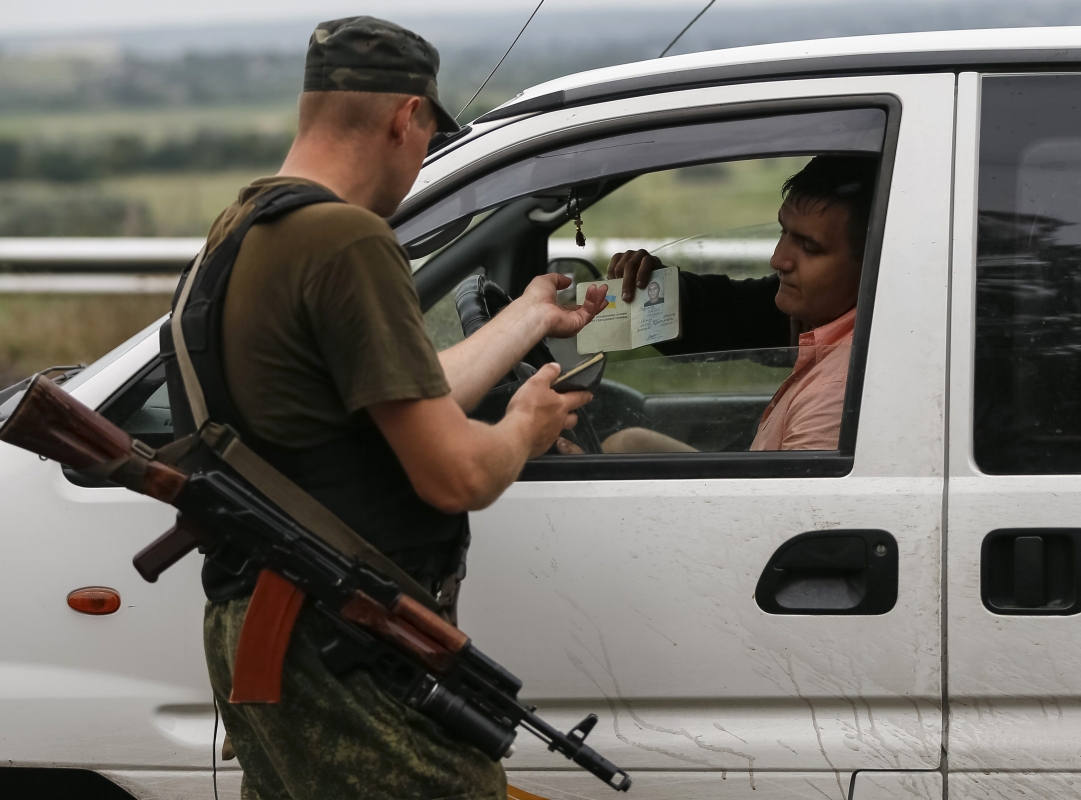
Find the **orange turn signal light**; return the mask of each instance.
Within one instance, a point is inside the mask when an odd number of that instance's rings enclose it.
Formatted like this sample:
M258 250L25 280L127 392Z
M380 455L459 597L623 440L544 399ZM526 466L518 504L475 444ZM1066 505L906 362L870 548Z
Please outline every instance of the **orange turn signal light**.
M114 613L120 608L121 602L119 593L113 589L105 587L85 587L71 592L67 598L68 605L74 610L81 613L93 615L106 615Z

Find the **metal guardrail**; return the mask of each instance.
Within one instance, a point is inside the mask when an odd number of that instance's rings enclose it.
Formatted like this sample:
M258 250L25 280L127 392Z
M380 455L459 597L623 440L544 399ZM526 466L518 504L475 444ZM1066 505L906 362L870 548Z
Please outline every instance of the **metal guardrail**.
M115 293L119 294L172 293L180 272L202 247L205 240L198 238L0 238L0 293ZM775 241L759 239L713 239L697 238L685 240L590 238L585 248L578 247L572 239L552 239L549 243L549 257L575 256L604 262L612 253L641 249L656 253L664 260L767 261L773 252Z
M0 238L0 272L77 272L106 270L112 273L178 273L196 254L205 241L200 238L79 238L74 237L28 238Z

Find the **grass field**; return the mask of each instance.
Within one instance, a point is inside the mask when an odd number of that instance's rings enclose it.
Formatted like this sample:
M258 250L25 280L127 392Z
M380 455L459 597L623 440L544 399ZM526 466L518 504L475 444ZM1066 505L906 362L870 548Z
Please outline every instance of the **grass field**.
M157 236L204 236L219 213L236 199L240 189L255 179L277 172L274 167L262 170L231 171L203 174L173 174L141 175L105 180L100 183L101 191L108 195L126 198L145 204Z
M256 178L276 171L270 168L196 174L145 174L84 183L66 184L41 181L0 181L0 235L17 236L204 236L217 215L236 198L239 189Z
M49 366L92 362L167 312L172 298L168 295L117 296L111 295L0 295L0 387L4 387L26 376Z

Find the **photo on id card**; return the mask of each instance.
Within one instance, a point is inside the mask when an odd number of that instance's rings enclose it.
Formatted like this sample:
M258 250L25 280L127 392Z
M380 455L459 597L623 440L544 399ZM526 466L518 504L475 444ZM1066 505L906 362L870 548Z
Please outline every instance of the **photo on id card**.
M674 267L667 267L653 272L646 287L636 291L634 299L627 303L618 295L619 283L609 283L606 306L577 336L577 350L580 355L633 349L679 338L681 334L679 291L679 269ZM577 302L581 305L590 286L601 285L600 281L577 284Z

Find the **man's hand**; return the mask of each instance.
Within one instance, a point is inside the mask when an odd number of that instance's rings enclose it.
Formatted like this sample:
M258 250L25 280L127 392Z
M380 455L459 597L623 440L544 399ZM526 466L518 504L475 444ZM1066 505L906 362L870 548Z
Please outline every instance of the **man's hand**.
M608 267L607 274L608 279L622 279L621 298L627 302L633 300L636 288L643 289L647 286L654 271L664 267L660 260L643 250L621 252L612 256Z
M551 384L560 374L559 364L547 364L521 386L508 404L506 418L518 417L523 420L525 430L531 438L529 457L535 457L547 451L563 430L573 428L577 421L577 416L573 411L592 400L591 392L580 391L560 394L551 389Z
M533 279L516 303L522 304L525 308L534 307L540 310L544 315L546 335L557 338L568 338L575 335L599 313L606 305L605 297L608 288L606 284L589 287L582 305L560 306L557 300L556 292L571 285L571 278L561 274L544 274Z
M467 418L459 405L449 396L418 400L389 401L369 406L368 412L397 456L417 493L424 501L447 513L481 509L490 504L516 479L527 459L546 452L563 429L572 427L577 421L574 411L592 398L589 392L556 393L550 384L561 373L558 365L548 364L522 385L508 404L507 413L499 423L490 425Z
M498 379L519 363L532 347L545 337L567 338L576 334L606 306L607 285L590 287L582 305L563 307L557 302L556 291L570 285L570 278L556 274L546 274L533 279L522 295L470 337L440 354L440 360L451 387L454 400L465 410L473 408Z

